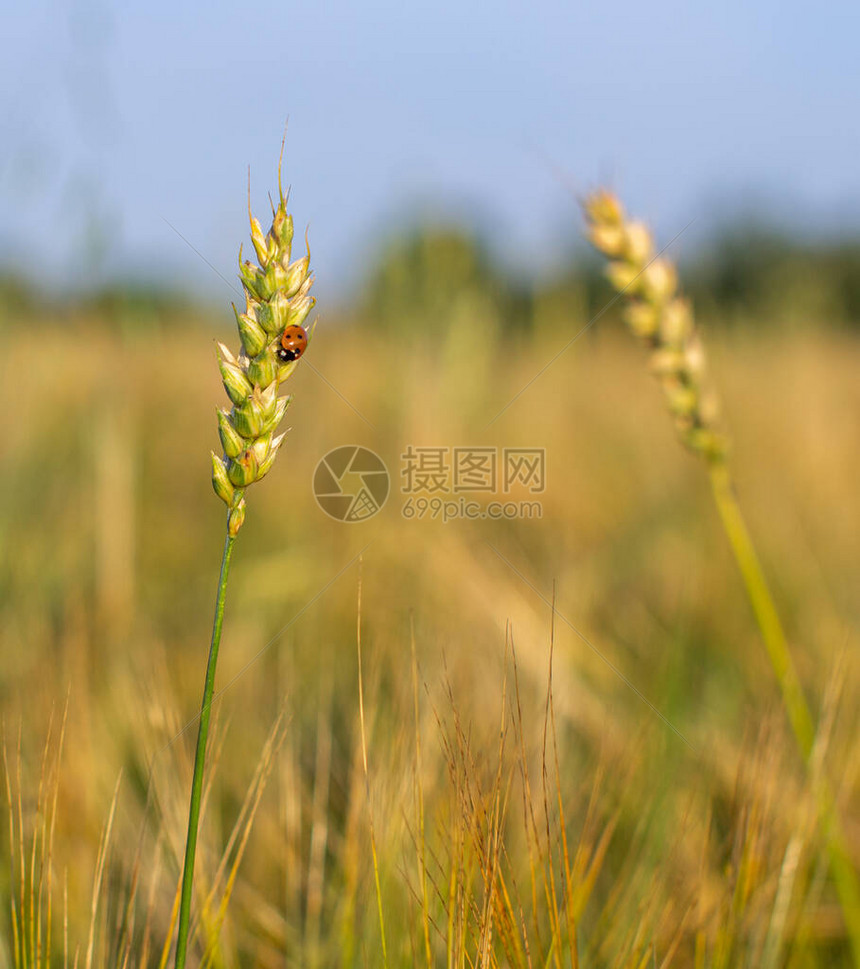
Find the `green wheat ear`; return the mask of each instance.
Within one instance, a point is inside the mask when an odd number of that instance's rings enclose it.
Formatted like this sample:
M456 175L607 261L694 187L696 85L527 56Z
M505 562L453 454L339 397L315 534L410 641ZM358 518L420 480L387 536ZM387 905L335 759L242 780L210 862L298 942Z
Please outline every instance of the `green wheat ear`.
M277 346L283 330L289 325L302 325L316 302L310 292L314 279L309 267L311 253L305 239L306 254L291 262L293 219L287 212L279 165L278 181L279 205L273 207L271 228L265 235L259 222L249 210L252 242L258 262L242 261L242 248L239 253L239 276L244 289L246 304L243 313L234 308L241 344L237 357L223 344L217 344L218 363L224 387L233 407L217 410L217 420L223 455L212 452L212 481L215 492L229 507L228 532L234 538L245 520L245 489L263 477L271 469L285 435L275 433L291 401L290 396L278 397L278 388L292 373L299 361L282 362L277 355Z

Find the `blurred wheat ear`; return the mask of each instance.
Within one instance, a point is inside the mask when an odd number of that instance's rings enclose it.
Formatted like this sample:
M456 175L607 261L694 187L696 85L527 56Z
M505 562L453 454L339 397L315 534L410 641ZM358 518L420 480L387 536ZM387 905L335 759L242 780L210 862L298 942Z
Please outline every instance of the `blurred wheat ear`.
M797 744L808 769L819 811L819 817L855 963L860 967L860 887L847 847L832 790L823 772L816 769L813 757L816 729L772 595L736 495L728 458L728 438L720 427L718 401L707 382L705 349L695 328L691 305L679 295L676 267L660 253L656 253L652 236L645 224L628 219L618 198L603 189L588 196L583 203L590 242L610 260L606 272L613 287L625 299L624 316L629 327L649 350L651 368L660 385L682 443L705 461L721 521L742 577Z
M285 435L274 436L292 398L278 396L278 387L291 375L298 362L298 355L286 362L278 352L278 344L286 327L302 327L315 302L309 292L314 280L309 268L310 252L306 242L306 253L292 262L293 225L281 179L283 144L278 172L278 205L272 205L272 224L266 235L248 207L252 241L259 264L239 258L239 274L247 302L242 313L234 309L242 347L237 357L224 344L218 344L218 363L224 387L233 407L216 411L223 455L212 454L212 484L217 495L228 505L227 525L200 716L192 782L179 914L175 968L183 969L186 961L191 918L191 899L209 723L223 619L229 568L235 540L246 514L245 490L270 471Z

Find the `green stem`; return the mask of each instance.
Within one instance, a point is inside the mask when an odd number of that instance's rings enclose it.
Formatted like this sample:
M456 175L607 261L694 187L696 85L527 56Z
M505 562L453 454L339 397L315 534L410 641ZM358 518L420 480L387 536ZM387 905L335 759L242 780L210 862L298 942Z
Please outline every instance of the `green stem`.
M222 629L228 572L235 538L228 533L224 547L217 595L213 628L200 715L191 793L178 929L175 969L184 969L188 944L193 878L199 822L206 750L212 701L214 692L215 674Z
M724 463L711 465L710 471L712 487L723 525L742 576L770 661L778 682L789 719L803 757L806 762L811 755L815 734L813 721L787 642L774 602L735 494L729 472Z
M812 756L815 739L814 723L785 635L778 613L735 494L730 474L724 462L711 464L710 473L713 492L723 525L742 576L769 658L780 688L784 705L801 754L810 774L813 792L852 951L855 965L860 969L860 885L846 844L833 793L822 768L817 770Z

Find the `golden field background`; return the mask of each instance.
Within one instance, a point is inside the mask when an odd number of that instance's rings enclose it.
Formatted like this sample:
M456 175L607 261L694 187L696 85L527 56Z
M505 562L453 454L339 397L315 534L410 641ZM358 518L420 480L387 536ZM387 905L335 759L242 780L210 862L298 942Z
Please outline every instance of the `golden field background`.
M444 326L424 321L406 334L383 328L372 315L322 319L306 359L291 381L290 434L272 474L250 494L248 517L235 550L218 678L217 750L201 838L199 911L210 887L217 889L199 939L213 938L227 874L216 875L223 851L242 854L213 965L383 965L371 853L371 817L378 851L388 962L403 965L445 960L445 930L460 919L465 964L480 961L482 886L473 830L498 831L533 946L530 965L548 964L549 918L523 803L524 768L543 836L542 769L548 766L548 851L562 846L553 754L543 755L554 585L553 695L564 827L579 875L575 911L580 965L840 966L851 962L807 786L751 612L712 504L704 468L678 446L639 349L610 313L578 339L490 426L495 415L589 321L586 308L550 299L528 332L510 335L478 298L461 301ZM125 307L7 312L0 330L0 405L7 418L0 444L0 682L13 831L0 873L0 893L27 907L30 873L53 873L53 957L97 965L158 965L179 875L195 728L177 736L197 711L224 525L222 505L210 491L208 450L218 446L213 407L224 402L212 341L237 344L231 316L169 306L141 318ZM715 314L703 334L732 439L737 486L821 729L820 758L835 787L854 860L860 863L860 681L857 646L860 570L860 340L855 331L813 325L723 326ZM410 445L545 446L548 474L541 521L405 522L396 478L400 454ZM395 474L387 507L365 525L338 525L316 508L309 486L315 464L332 447L354 443L376 450ZM360 745L356 635L359 581L370 801L366 795ZM58 796L51 858L30 865L29 840L50 815L54 777ZM120 777L96 916L91 903L100 841ZM251 826L244 824L241 805L261 763L267 780ZM419 793L424 806L429 901L422 902ZM4 906L0 966L15 964L8 906ZM452 871L459 871L468 891L445 904ZM68 710L59 769L53 767L64 704ZM229 842L236 820L248 841ZM273 727L277 748L263 756Z

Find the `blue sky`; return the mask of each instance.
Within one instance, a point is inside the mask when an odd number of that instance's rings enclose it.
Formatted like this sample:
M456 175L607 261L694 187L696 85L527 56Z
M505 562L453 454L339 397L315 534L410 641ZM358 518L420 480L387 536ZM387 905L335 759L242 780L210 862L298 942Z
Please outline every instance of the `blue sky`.
M502 253L529 266L549 263L578 231L576 206L558 171L578 190L608 178L635 211L650 219L666 239L693 218L700 230L729 210L760 204L788 224L844 232L860 230L860 7L855 3L729 2L499 3L252 3L134 2L110 5L96 0L50 4L37 0L4 12L5 55L0 71L0 260L82 285L120 273L175 278L219 301L230 294L226 286L169 226L173 226L222 273L233 278L237 245L245 239L246 171L251 168L253 205L261 213L273 186L282 127L289 116L285 169L298 222L309 223L320 294L344 295L370 262L384 233L415 212L476 221Z

